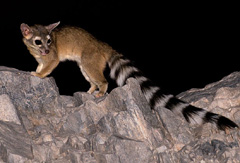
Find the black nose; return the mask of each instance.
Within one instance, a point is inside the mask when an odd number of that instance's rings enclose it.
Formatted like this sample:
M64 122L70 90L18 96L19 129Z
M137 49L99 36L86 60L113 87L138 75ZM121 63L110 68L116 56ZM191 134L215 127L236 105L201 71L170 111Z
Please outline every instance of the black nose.
M49 52L49 50L45 50L45 53L48 54Z

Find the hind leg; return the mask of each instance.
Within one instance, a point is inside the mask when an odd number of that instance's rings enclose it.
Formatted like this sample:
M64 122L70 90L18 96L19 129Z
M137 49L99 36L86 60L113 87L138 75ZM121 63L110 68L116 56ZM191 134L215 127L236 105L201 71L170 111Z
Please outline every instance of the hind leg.
M108 83L105 78L103 74L104 73L100 71L95 69L96 70L92 69L88 71L88 67L87 70L85 68L85 72L89 78L91 86L88 92L89 93L93 93L98 87L99 91L95 96L98 97L100 97L104 95L106 92L108 87Z
M100 97L104 95L106 93L108 86L108 84L106 80L104 81L100 81L102 82L96 81L96 82L99 89L99 92L94 96L99 97Z
M87 81L89 81L89 82L91 86L89 90L88 89L88 93L93 93L98 87L99 91L95 96L98 97L100 97L104 95L106 92L108 87L108 83L103 74L103 72L105 68L105 62L103 62L102 57L98 58L98 62L94 62L96 61L94 60L90 60L94 57L90 58L87 58L87 61L83 61L81 65L80 64L80 68L82 72L82 73ZM95 57L96 60L96 58L100 56L95 56ZM85 59L84 56L83 59Z
M89 89L87 92L90 94L91 94L97 89L97 85L93 84L95 83L90 82L91 87Z
M94 71L94 73L90 73L87 71L85 71L85 74L87 74L91 86L89 90L88 89L88 93L92 94L98 87L99 91L95 96L97 97L100 97L104 95L106 92L108 87L108 83L102 73L98 71Z
M97 85L91 81L89 76L85 71L81 65L79 65L80 69L82 73L85 78L90 84L91 85L88 91L86 92L90 94L91 94L97 89Z

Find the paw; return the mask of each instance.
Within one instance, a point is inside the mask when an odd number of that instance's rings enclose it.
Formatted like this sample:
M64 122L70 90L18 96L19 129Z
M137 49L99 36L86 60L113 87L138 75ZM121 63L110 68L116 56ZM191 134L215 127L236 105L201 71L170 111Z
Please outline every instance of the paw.
M105 93L99 92L94 96L97 98L104 96Z
M97 86L96 85L92 85L88 91L87 92L87 93L92 94L94 93L97 88Z
M94 91L90 90L88 90L87 93L92 94L93 94Z
M31 74L31 75L36 76L37 76L37 73L32 71Z
M31 75L41 78L43 78L40 74L35 72L31 72Z
M95 91L90 90L86 92L88 93L95 96L97 98L104 96L105 93L103 93L96 91Z

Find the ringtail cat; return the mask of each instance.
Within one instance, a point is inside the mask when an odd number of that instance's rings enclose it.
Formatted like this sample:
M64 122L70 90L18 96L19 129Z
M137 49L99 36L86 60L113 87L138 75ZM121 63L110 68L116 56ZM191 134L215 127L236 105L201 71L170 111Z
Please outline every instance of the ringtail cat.
M46 26L42 25L35 25L30 27L26 24L22 23L20 27L23 37L23 41L26 46L38 63L37 71L30 74L38 77L43 78L50 74L56 67L59 63L61 61L69 60L76 61L79 66L84 77L89 82L91 86L87 93L92 94L96 89L100 89L96 97L103 96L106 92L108 87L108 83L103 73L107 63L110 68L110 77L115 80L118 86L123 86L128 78L132 77L137 80L143 93L152 109L159 107L168 109L176 113L180 113L183 115L187 122L200 124L207 123L211 123L216 125L221 130L238 127L238 125L226 117L204 110L205 109L195 107L181 100L170 94L165 94L160 87L156 85L143 75L140 70L133 65L130 60L126 59L123 55L118 53L107 44L97 40L90 34L84 30L78 27L64 27L56 29L60 22L58 22Z

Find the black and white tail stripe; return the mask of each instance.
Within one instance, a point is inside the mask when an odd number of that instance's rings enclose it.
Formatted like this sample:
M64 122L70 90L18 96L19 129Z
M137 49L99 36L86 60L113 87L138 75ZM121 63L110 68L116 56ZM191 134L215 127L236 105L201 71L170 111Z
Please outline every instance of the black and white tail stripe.
M204 110L205 109L195 107L181 100L170 94L166 94L157 86L147 78L143 76L140 70L133 65L130 60L126 59L122 54L115 53L108 62L110 69L110 77L115 80L118 86L123 86L128 78L132 77L136 79L139 83L142 91L152 109L159 107L168 109L177 114L182 114L187 122L200 124L207 123L212 123L216 125L220 130L224 130L227 128L234 128L239 126L229 119L223 116Z

